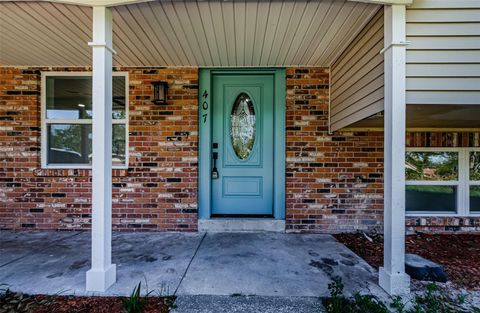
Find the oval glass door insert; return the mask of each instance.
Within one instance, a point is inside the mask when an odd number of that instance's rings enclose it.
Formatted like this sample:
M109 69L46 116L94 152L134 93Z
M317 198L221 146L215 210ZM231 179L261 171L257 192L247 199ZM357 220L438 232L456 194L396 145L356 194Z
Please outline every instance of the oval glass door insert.
M256 120L254 106L250 97L245 93L241 93L235 100L231 113L231 127L230 131L232 146L238 158L245 161L250 155L254 147L256 131Z

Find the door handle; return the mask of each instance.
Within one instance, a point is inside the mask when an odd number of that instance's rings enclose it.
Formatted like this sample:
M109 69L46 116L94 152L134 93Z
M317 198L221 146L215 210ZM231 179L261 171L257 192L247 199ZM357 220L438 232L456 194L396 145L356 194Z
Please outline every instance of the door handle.
M213 179L218 179L219 177L219 173L216 166L216 162L218 158L218 152L213 152L212 155L213 161L212 178Z

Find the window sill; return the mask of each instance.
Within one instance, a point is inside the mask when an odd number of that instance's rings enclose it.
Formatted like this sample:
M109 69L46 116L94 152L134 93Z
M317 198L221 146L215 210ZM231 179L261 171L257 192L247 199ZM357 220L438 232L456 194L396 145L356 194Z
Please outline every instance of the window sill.
M33 170L34 176L39 177L91 177L92 173L91 166L87 166L81 167L77 166L73 167L57 166L54 167L51 166L47 167L37 168ZM117 167L112 167L112 177L123 177L128 176L128 167L124 166L120 167L116 166Z
M473 217L480 217L480 212L464 214L452 213L444 213L440 212L436 213L435 212L431 212L429 213L407 213L405 214L406 218L411 217L423 217L427 218L442 217L452 217L456 218Z
M58 165L51 165L43 166L39 169L44 170L90 170L92 169L92 165L66 165L60 164ZM116 169L120 170L124 170L128 169L128 165L113 165L111 170L116 170Z

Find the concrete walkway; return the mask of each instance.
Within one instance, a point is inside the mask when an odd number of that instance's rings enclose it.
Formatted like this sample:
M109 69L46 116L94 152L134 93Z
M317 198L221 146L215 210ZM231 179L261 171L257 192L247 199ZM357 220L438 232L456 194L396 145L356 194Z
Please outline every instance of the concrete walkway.
M221 296L201 295L195 296L179 295L175 303L177 307L170 312L173 313L250 313L254 312L269 313L323 313L324 309L319 298L315 297L287 297L243 296L239 295L229 296Z
M254 303L263 297L307 297L306 304L310 305L308 298L328 296L327 286L336 275L342 277L347 294L357 291L369 292L384 297L385 295L378 286L376 271L360 258L329 235L261 233L113 233L113 261L117 266L117 283L105 293L94 293L98 295L128 295L138 282L147 283L149 290L155 290L154 294L169 295L174 294L179 296L179 303L190 300L195 302L191 296L205 295L216 296L231 296L211 298L220 304L224 301L237 301L236 297L249 300L241 303ZM92 295L85 290L85 273L90 267L90 232L19 232L1 231L0 236L0 284L7 284L11 289L27 293Z

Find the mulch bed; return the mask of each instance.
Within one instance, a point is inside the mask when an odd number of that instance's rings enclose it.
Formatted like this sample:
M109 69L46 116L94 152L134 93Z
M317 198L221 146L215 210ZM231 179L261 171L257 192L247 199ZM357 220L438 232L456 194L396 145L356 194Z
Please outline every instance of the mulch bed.
M19 293L8 292L0 297L0 313L18 312L27 313L120 313L124 312L122 301L125 298L119 297L93 297L71 296L63 296L27 295ZM153 297L144 298L145 302L143 309L143 313L164 313L168 312L173 302L173 298Z
M406 236L406 252L417 254L427 259L443 265L449 279L460 287L464 287L468 289L480 289L480 234L428 234L418 233L418 234ZM361 233L343 233L335 235L335 238L352 250L364 259L371 265L377 268L383 264L383 236L379 234L368 234L367 236Z

